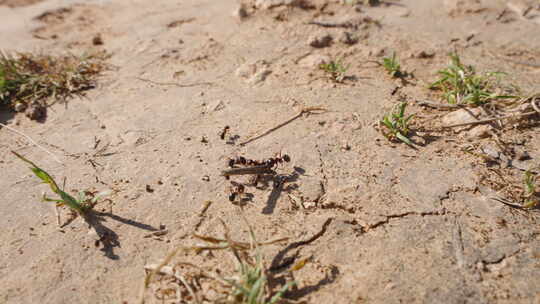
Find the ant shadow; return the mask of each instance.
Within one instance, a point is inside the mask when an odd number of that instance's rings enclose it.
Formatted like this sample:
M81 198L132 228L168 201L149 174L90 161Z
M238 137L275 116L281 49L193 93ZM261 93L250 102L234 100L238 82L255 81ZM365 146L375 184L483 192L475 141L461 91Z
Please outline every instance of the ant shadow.
M374 78L365 76L361 77L356 75L345 75L341 84L346 85L353 85L361 80L370 80Z
M298 184L289 184L285 188L283 184L297 181L300 175L306 172L303 168L295 167L293 172L289 174L280 174L272 177L273 187L266 204L262 211L263 214L272 214L277 204L277 201L283 191L289 193L298 188Z
M97 248L101 244L104 246L99 250L103 252L106 257L112 260L118 260L119 256L113 252L115 247L121 247L120 241L117 233L103 224L106 220L105 218L107 217L119 222L145 230L150 231L158 231L159 229L147 224L142 223L116 215L111 212L103 212L91 210L84 216L84 221L96 232L99 238L95 244ZM63 225L66 226L69 222Z
M236 134L231 136L226 140L226 144L231 145L236 145L237 142L240 138L240 136Z
M252 194L254 193L249 193L245 192L244 194L243 192L239 201L231 201L231 203L236 205L242 207L246 206L248 203L253 202L254 195Z

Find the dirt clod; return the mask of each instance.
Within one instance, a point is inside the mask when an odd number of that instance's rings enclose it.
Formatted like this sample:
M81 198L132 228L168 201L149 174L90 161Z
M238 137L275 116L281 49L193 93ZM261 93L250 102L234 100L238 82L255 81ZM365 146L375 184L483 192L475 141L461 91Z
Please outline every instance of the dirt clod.
M328 34L318 34L313 36L308 39L308 44L313 47L316 48L322 48L329 47L331 44L333 40L332 36Z

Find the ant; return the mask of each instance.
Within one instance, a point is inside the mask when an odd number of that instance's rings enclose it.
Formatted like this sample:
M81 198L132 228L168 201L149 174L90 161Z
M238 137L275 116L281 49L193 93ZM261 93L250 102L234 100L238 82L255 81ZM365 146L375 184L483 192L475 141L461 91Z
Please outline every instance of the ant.
M228 126L225 126L221 132L220 131L220 135L219 133L221 139L224 140L227 133L230 129L231 128L227 125Z
M241 196L244 192L245 188L242 184L231 181L229 200L229 201L233 202L235 201L237 196Z
M270 158L264 161L264 165L270 168L272 168L281 163L286 162L290 162L291 159L290 158L287 154L281 155L281 152L280 155L273 158Z
M228 160L228 166L234 169L235 165L246 165L248 161L245 157L241 156L235 158L234 159L232 158Z

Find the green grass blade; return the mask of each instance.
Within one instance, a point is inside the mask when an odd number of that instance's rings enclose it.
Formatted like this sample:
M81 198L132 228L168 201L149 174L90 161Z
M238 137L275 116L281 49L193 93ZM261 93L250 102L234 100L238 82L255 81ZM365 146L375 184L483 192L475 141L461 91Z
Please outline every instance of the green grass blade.
M286 282L288 283L284 285L279 292L276 293L271 299L269 303L270 304L274 304L276 303L283 297L284 293L288 291L292 286L296 285L296 282L292 281L290 282Z
M251 288L248 300L248 303L251 303L256 304L263 293L260 292L264 289L264 287L266 279L264 275L261 275L256 281Z
M82 215L85 211L84 207L80 204L77 200L67 193L59 189L58 185L55 181L47 172L40 168L31 161L25 158L16 152L12 151L13 154L23 161L31 165L30 169L33 173L45 183L49 185L52 191L59 195L61 199L59 200L54 200L57 202L62 202L78 213Z
M32 167L30 168L34 174L44 182L44 183L49 184L53 192L57 193L59 189L55 181L54 180L47 172L40 168L32 162L19 154L13 151L11 152L23 161L31 165Z
M413 143L405 136L400 132L397 132L396 135L397 138L408 145L413 146Z

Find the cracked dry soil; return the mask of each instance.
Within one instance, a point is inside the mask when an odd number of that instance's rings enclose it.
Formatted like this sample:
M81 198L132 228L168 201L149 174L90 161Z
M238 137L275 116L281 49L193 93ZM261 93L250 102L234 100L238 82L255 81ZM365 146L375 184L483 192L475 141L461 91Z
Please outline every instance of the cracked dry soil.
M293 160L278 167L277 172L297 174L275 192L270 182L246 189L252 195L243 210L260 240L289 236L289 242L265 246L262 251L274 276L299 259L311 257L306 266L293 274L298 285L286 297L302 303L540 303L540 229L538 212L521 212L489 199L496 191L482 184L478 160L459 152L462 134L449 132L413 150L405 145L389 143L372 125L401 98L412 101L438 98L425 87L448 62L447 52L457 50L464 60L480 70L501 70L525 91L540 92L540 69L520 62L540 61L540 25L533 16L538 1L530 1L531 11L518 11L524 1L449 1L417 0L383 1L378 6L352 5L334 1L246 1L247 11L239 13L237 1L184 0L76 1L0 1L0 49L10 51L81 52L95 47L110 52L112 68L85 97L49 108L47 121L40 123L0 110L0 121L26 133L63 160L61 165L14 133L0 128L0 179L2 219L0 223L0 303L137 303L146 264L159 261L174 248L194 243L192 234L223 236L220 219L226 223L235 239L248 241L247 229L239 217L238 207L228 202L228 182L220 175L229 157L242 155L259 160L283 151ZM24 164L11 157L10 150L18 151L58 178L67 177L67 189L112 190L113 216L101 223L117 235L113 255L105 255L82 221L77 220L59 230L52 205L38 202L44 190ZM390 78L382 68L371 63L395 51L403 68L414 74L415 81L407 83ZM522 141L534 164L540 161L540 138L537 125L508 133ZM182 260L225 272L234 268L224 252L195 256L181 256ZM302 117L245 146L237 144L284 121L304 107L323 106L328 112ZM333 83L317 67L324 58L340 59L349 67L342 83ZM168 234L150 237L143 227L166 227ZM410 106L410 110L421 116L431 115L420 107ZM223 141L218 134L229 125L229 136ZM322 45L311 46L316 37L327 37ZM213 202L204 213L200 213L206 200ZM163 303L149 293L147 302ZM103 44L94 45L98 35Z

